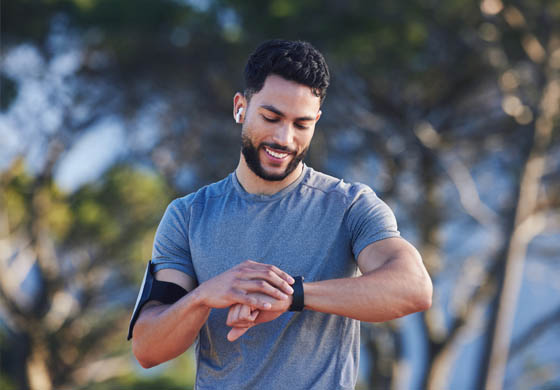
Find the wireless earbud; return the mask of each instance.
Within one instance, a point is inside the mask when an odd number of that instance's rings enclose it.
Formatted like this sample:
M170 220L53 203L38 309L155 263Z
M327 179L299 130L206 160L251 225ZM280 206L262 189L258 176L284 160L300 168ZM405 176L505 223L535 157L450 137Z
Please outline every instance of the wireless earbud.
M237 112L235 118L237 123L241 122L240 121L241 114L243 110L243 107L240 107Z

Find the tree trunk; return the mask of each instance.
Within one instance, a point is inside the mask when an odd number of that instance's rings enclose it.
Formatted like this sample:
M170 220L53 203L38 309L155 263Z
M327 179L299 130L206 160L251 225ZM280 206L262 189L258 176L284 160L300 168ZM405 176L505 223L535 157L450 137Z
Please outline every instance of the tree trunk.
M524 168L520 184L519 195L513 232L505 259L503 281L500 286L498 305L492 330L492 337L488 359L487 371L483 377L483 388L490 389L502 389L506 369L518 297L523 278L523 269L528 243L545 228L545 220L544 216L536 212L540 183L546 164L546 148L549 143L552 127L552 122L536 121L533 144L531 151Z

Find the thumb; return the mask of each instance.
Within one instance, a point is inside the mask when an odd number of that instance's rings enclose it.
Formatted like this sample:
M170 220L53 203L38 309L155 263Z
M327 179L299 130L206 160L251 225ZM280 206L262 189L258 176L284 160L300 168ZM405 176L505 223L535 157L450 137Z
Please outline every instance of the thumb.
M227 336L228 341L232 342L236 340L248 331L249 327L244 328L234 327L229 332Z

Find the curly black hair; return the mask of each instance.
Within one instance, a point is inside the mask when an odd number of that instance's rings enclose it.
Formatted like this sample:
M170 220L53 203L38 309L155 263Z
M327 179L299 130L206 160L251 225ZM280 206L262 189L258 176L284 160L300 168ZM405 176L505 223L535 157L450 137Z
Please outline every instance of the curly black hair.
M245 85L244 95L249 100L253 94L261 90L267 77L271 74L276 74L287 80L293 81L310 87L314 95L320 98L322 104L330 81L330 73L323 55L309 43L304 41L291 41L275 39L262 43L249 58L244 71Z

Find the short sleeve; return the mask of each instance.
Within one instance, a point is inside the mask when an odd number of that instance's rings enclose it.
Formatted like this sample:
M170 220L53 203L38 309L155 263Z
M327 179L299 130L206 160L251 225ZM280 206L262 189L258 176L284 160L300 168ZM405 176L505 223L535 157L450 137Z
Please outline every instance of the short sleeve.
M152 253L152 262L154 266L155 273L161 269L170 268L184 272L196 280L196 274L193 267L189 244L188 231L190 210L188 197L174 200L167 208L156 232Z
M356 259L362 250L371 243L388 238L395 237L400 237L395 216L389 206L378 197L373 190L364 185L360 185L360 188L348 210L346 217L346 223L351 235L351 242L353 254Z

